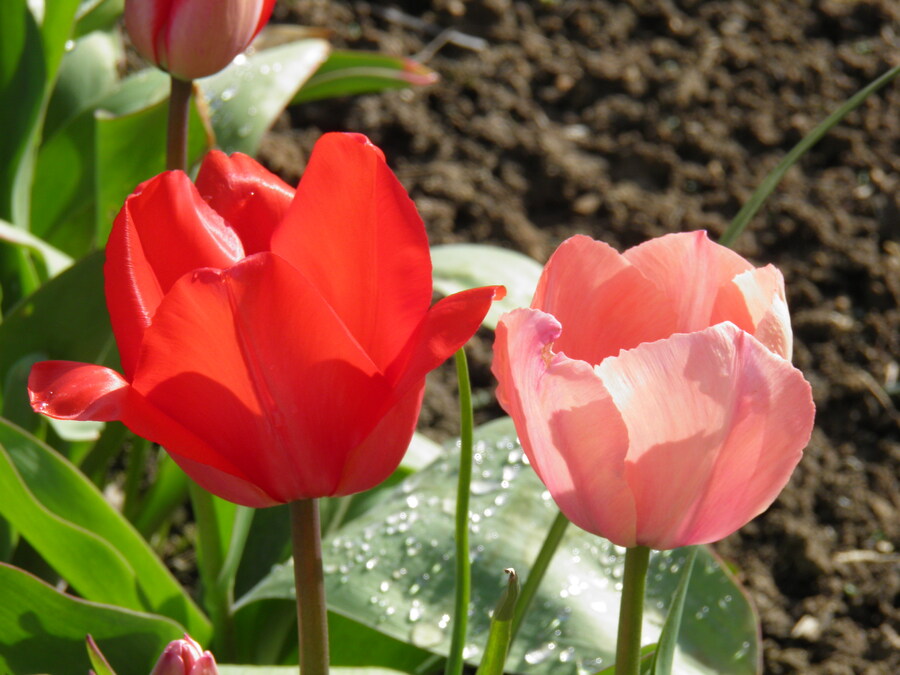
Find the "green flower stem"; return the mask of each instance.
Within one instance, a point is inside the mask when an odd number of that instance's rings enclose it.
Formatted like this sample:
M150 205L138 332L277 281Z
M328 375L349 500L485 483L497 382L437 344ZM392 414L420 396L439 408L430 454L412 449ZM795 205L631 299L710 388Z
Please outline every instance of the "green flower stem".
M147 458L150 448L149 442L142 438L135 436L129 455L129 459L124 489L124 498L123 513L132 523L141 510L141 505L139 501L139 494L145 471Z
M514 641L523 620L534 598L555 553L570 522L563 513L559 512L547 533L533 565L519 594L519 598L515 608L512 625L510 642Z
M329 671L327 617L322 560L319 508L317 499L293 501L290 505L293 557L297 605L300 671L302 675L327 675Z
M897 65L870 83L851 97L795 145L774 169L767 175L735 217L729 226L720 238L719 243L725 246L730 246L743 230L777 186L790 167L806 152L818 142L828 131L842 120L846 115L857 107L869 96L900 75L900 65Z
M463 671L464 659L462 654L466 637L468 613L471 591L471 563L469 555L469 499L472 470L474 421L469 373L464 349L460 348L455 355L455 360L458 382L460 410L460 461L456 510L456 563L455 580L456 586L454 619L450 650L445 669L445 675L461 675Z
M222 569L223 561L222 553L223 549L213 497L210 493L192 481L189 481L189 491L194 518L196 525L197 539L196 543L198 566L203 587L203 603L214 626L214 648L225 657L232 629L229 625L231 619L227 599L218 589L218 580Z
M187 167L187 144L190 103L193 85L192 81L187 81L172 77L170 94L166 154L166 165L168 170L180 170L185 171Z
M641 651L641 639L642 619L646 579L649 562L650 549L641 545L626 549L626 556L619 619L615 671L615 675L639 675Z

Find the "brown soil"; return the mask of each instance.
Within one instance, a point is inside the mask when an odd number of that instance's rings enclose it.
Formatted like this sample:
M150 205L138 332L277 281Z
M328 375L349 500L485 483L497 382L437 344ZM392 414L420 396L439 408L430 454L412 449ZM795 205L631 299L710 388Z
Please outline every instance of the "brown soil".
M586 233L622 249L663 233L704 228L719 234L759 182L792 145L843 100L897 62L900 51L900 5L894 0L657 0L548 0L537 2L439 0L381 4L299 0L275 18L334 29L336 44L406 56L421 54L443 79L433 87L306 105L290 111L265 142L262 156L273 170L296 182L314 140L325 130L363 131L381 146L418 205L433 243L472 241L507 245L544 261L559 242L573 233ZM900 556L900 426L898 376L900 335L900 87L896 83L868 100L793 169L735 247L758 264L773 262L785 272L796 337L795 361L813 385L818 423L804 460L778 502L763 516L715 547L736 564L762 615L766 673L888 674L900 672ZM452 377L439 373L432 380L422 423L444 437L456 429ZM490 336L477 338L470 353L485 418L501 413L491 399ZM478 52L453 39L435 52L432 40L448 27L485 42Z

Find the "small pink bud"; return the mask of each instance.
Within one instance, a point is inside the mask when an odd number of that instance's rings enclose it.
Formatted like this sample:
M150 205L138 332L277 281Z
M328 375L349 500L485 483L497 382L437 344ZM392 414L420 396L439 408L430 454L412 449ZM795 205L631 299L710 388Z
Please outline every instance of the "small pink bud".
M214 74L226 66L247 47L269 19L276 0L125 0L125 24L135 48L147 59L179 79L190 80Z
M184 638L170 642L161 655L150 675L218 675L218 669L213 655L208 651L203 651L200 645L185 633Z

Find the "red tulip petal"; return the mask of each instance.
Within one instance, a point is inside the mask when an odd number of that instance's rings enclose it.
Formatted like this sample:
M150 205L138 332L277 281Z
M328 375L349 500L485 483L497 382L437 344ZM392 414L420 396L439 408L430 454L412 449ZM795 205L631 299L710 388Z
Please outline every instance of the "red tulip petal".
M605 537L622 546L635 546L635 505L623 471L628 444L628 432L612 399L589 364L551 352L551 346L560 336L561 326L553 317L537 310L522 309L504 314L497 327L492 370L499 383L497 398L513 419L523 447L533 467L567 517L583 529Z
M254 508L265 508L282 503L267 494L251 482L215 468L208 464L198 462L170 451L170 456L187 475L199 485L211 493L221 498L234 503Z
M396 358L428 309L432 295L431 262L425 230L412 202L385 162L382 153L362 135L331 133L323 136L316 145L284 223L274 234L272 250L293 264L318 287L321 293L373 361L383 369Z
M137 392L121 375L110 369L101 366L65 361L49 361L35 364L30 374L28 387L31 404L36 412L58 419L104 421L121 421L136 434L168 447L192 448L192 455L207 464L218 468L209 467L211 473L220 474L219 483L226 484L231 471L231 483L242 483L239 470L219 456L199 438L156 408ZM202 486L209 482L195 478ZM227 498L227 493L215 492Z
M790 361L792 353L792 332L789 314L785 297L784 280L780 271L771 265L762 268L750 270L738 275L721 289L713 311L712 324L729 321L755 337L773 352Z
M165 297L145 337L134 386L163 411L192 430L273 499L283 501L330 495L336 489L346 455L365 439L391 403L392 394L385 379L317 291L295 268L273 254L259 253L224 271L202 270L179 280ZM172 446L172 452L199 461L190 450Z
M230 156L215 150L207 154L197 176L196 187L201 196L230 226L239 235L246 255L271 250L271 236L283 218L294 196L294 190L283 181L246 155L236 153Z
M799 371L732 324L726 322L703 331L643 345L602 362L596 369L627 424L630 445L625 472L637 503L638 523L637 543L661 550L713 541L724 538L767 508L780 492L798 462L811 433L814 412L810 389Z
M641 343L665 338L675 330L676 318L670 302L656 286L609 245L579 234L563 242L549 260L541 277L531 306L553 315L565 328L553 349L571 358L598 365L606 356L617 355L621 349L630 349Z
M181 172L166 172L144 183L127 199L114 224L106 249L105 282L107 302L126 377L132 377L143 334L150 322L163 296L178 278L196 268L206 267L225 268L244 257L240 239L201 198L187 176Z
M686 333L699 331L713 324L712 317L714 306L721 287L730 283L738 274L754 268L747 261L729 249L710 241L704 231L670 234L646 242L625 252L623 256L636 267L661 290L676 313L677 322L673 332Z
M400 463L411 441L416 425L424 392L424 379L420 386L410 389L382 419L368 437L347 456L342 479L334 492L334 496L348 495L370 489L387 479Z
M32 368L28 383L29 398L33 409L37 412L58 419L77 420L108 421L121 419L122 409L130 385L120 374L106 367L67 361L46 361L37 363Z
M402 395L421 381L427 373L436 368L459 349L473 336L489 310L492 301L505 296L505 288L500 285L466 290L443 298L428 310L398 359L392 363L386 373L388 380L394 384L397 395Z

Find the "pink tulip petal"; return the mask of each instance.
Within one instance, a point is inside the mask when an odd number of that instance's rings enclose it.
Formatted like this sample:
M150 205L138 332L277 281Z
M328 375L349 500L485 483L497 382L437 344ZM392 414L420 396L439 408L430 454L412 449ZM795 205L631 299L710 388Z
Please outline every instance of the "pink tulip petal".
M499 383L496 397L513 419L524 449L533 467L567 517L583 529L603 535L618 545L634 546L636 533L635 504L625 478L624 462L629 442L627 429L604 385L589 364L553 353L550 346L560 337L561 325L550 315L537 310L521 309L503 315L497 327L492 370Z
M386 374L398 395L404 395L410 388L418 387L425 375L445 361L467 342L476 331L489 310L492 301L505 297L505 287L491 286L466 290L443 298L428 310L398 358L389 367Z
M419 386L409 390L380 421L367 438L347 456L344 466L342 478L333 496L349 495L369 489L387 479L399 465L411 441L419 415L425 384L423 379Z
M388 383L313 286L288 263L269 253L259 253L224 271L202 270L181 279L165 297L145 338L134 387L168 415L188 426L228 461L240 468L239 472L277 501L331 495L336 488L347 453L364 441L393 399ZM190 448L170 447L173 453L198 461Z
M144 331L149 324L163 296L178 278L194 269L202 267L225 268L240 260L244 254L239 238L201 198L187 176L181 172L166 172L144 183L127 199L114 224L106 249L105 288L111 321L126 376L131 379Z
M773 352L790 361L792 353L792 332L785 294L783 277L780 271L771 265L762 268L750 270L736 276L732 282L721 287L713 312L711 324L730 321L755 337Z
M596 369L627 424L630 445L625 471L636 501L639 527L637 543L659 549L710 542L729 535L768 507L789 479L810 436L814 412L809 386L799 371L732 324L724 323L690 335L675 335L665 340L641 346L605 361Z
M199 194L230 226L240 237L246 255L270 250L272 234L281 222L294 196L293 189L250 157L239 153L229 156L219 151L214 150L206 155L197 177L196 184Z
M621 255L606 244L581 235L576 235L562 243L545 266L531 306L553 315L565 328L553 348L571 358L597 364L607 357L642 343L668 337L676 328L676 318L669 301L655 285Z
M623 256L636 267L664 294L677 316L676 324L672 332L687 333L702 330L713 324L711 317L720 287L730 283L740 273L753 269L749 263L733 251L710 241L704 231L670 234L648 241L625 252Z
M351 333L382 370L398 356L430 305L432 292L430 255L425 230L412 202L385 162L381 152L362 135L331 133L323 136L316 145L284 223L273 235L272 250L290 262L317 286L325 299L342 319Z

